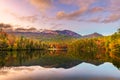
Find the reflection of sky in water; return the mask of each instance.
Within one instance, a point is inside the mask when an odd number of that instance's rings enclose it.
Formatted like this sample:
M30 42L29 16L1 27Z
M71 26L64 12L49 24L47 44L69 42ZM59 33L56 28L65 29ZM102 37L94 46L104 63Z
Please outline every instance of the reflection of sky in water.
M89 80L93 78L100 78L96 80L100 80L102 77L102 80L111 80L109 79L116 80L120 80L120 71L111 63L105 63L101 65L97 66L90 64L86 63L82 63L74 67L68 69L60 68L45 68L38 66L24 67L26 66L18 67L11 67L13 68L6 67L1 69L0 72L0 80L67 80L65 79L74 80L78 80L85 79L85 78Z

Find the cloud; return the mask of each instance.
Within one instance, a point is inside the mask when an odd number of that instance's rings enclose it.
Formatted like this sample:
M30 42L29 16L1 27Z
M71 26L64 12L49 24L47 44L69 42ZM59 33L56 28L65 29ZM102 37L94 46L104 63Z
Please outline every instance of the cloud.
M27 29L25 28L16 28L15 31L20 32L33 32L37 31L37 29L33 27Z
M59 0L60 3L70 5L75 5L81 7L87 7L91 4L97 0Z
M61 11L57 12L56 16L58 20L59 19L64 19L69 20L77 18L86 12L88 12L86 11L90 8L88 7L96 0L75 0L77 1L71 0L59 0L60 3L68 5L75 5L79 7L79 9L70 13L66 13L65 11Z
M55 29L60 30L64 27L65 27L65 25L60 23L51 23L51 27L52 25L51 29L54 29L57 30Z
M18 21L19 22L24 22L22 23L28 22L33 23L37 21L38 21L43 24L49 24L51 22L56 22L60 20L62 21L63 20L69 21L70 20L78 21L78 20L86 22L90 21L91 22L95 22L101 23L101 22L105 23L114 22L120 20L120 9L119 4L120 6L120 0L21 0L21 2L20 2L17 0L0 0L0 6L1 4L0 11L1 12L3 12L2 10L8 9L9 11L5 13L6 14L9 16L13 15L11 16L14 18L11 18L11 20L14 19ZM1 16L6 18L6 22L8 17L7 16ZM41 11L36 10L35 8L39 9ZM2 15L4 15L5 14L3 13ZM16 6L17 4L17 8ZM10 21L9 19L8 21ZM24 7L21 7L22 6ZM51 10L53 11L50 11Z
M0 24L0 29L1 29L6 32L11 31L13 30L13 26L9 24L1 23Z
M120 0L109 0L109 6L105 8L107 12L108 11L111 13L105 18L104 18L103 22L105 23L114 22L120 20L120 6L119 8L120 4Z
M49 21L54 19L55 18L57 19L55 20L77 20L84 21L97 22L99 23L104 22L102 23L114 22L120 20L120 9L119 4L120 6L120 0L57 0L59 5L63 4L66 5L73 6L77 7L77 10L69 9L72 10L68 12L68 11L64 9L62 10L57 8L59 8L55 3L56 0L28 0L30 3L31 4L36 7L42 12L44 12L48 11L48 13L46 13L51 15L52 13L54 14L54 11L51 13L50 14L48 10L53 8L54 6L56 10L57 10L59 11L55 13L57 14L53 16L56 16L52 18L51 19L48 15L44 14L45 15L41 14L39 15L44 16L46 17L42 17L41 21L45 22L49 22ZM11 15L15 16L18 20L23 21L25 21L33 23L38 20L37 15L20 16L20 15L10 12ZM110 14L105 14L105 13L109 13ZM97 15L100 14L102 15Z
M0 23L0 28L9 29L7 28L11 28L13 27L9 24Z
M98 9L94 10L96 9L93 9L90 11L96 13L101 11L102 12L100 18L98 15L97 18L95 17L90 18L89 21L95 22L93 21L97 22L108 23L115 22L120 20L120 9L119 4L120 6L120 0L109 0L109 5L106 7L102 7ZM107 12L108 13L110 14L105 14L105 15L103 14ZM94 7L97 8L99 7Z
M36 28L32 27L27 30L38 30Z
M87 20L84 20L88 22L92 22L96 23L101 22L101 18L99 17L93 17L95 18L91 18ZM81 21L83 21L82 19Z
M70 19L74 19L78 17L82 14L87 10L84 6L83 8L74 12L70 13L66 13L63 11L61 11L57 12L57 16L56 14L57 19L65 19L69 20Z
M86 12L88 14L100 12L104 11L105 10L101 7L94 7L90 9L87 8L89 7L83 7L78 10L71 13L66 13L63 11L56 12L58 13L56 15L57 19L65 19L69 20L74 19L80 17L83 13L83 16Z
M120 0L110 0L109 4L110 4L108 8L108 10L113 11L120 11L120 6L119 8L120 3Z
M33 23L38 20L37 16L35 15L31 16L25 16L19 17L18 16L19 20L23 21L27 21Z
M75 0L77 1L71 0L60 0L58 1L62 4L69 5L73 5L78 7L79 8L78 10L69 12L69 13L65 11L58 11L56 14L56 18L59 20L63 20L61 19L68 20L75 20L79 19L81 21L86 21L95 22L102 23L100 22L107 23L114 22L120 20L120 9L119 4L120 6L120 0ZM108 13L110 14L105 14ZM101 15L98 15L99 14Z
M102 21L105 23L114 22L120 20L120 11L118 14L114 13L110 15Z
M53 6L53 1L51 0L30 0L30 3L35 6L42 12L44 12L49 9Z
M103 15L99 16L94 17L94 16L85 20L84 19L79 21L85 21L99 23L108 23L115 22L119 20L120 20L120 14L118 13L112 13L110 14L105 17L101 16Z
M11 15L17 19L21 21L24 21L32 23L36 22L38 20L37 16L38 17L37 15L33 15L23 16L20 15L15 13L8 10L6 11L4 11Z
M87 11L94 13L100 12L104 11L104 8L102 7L94 7L89 10Z
M68 20L74 19L72 20L77 20L77 18L80 18L79 22L80 21L90 21L88 22L102 23L100 22L107 23L114 22L120 20L120 9L119 4L120 6L120 0L107 0L109 1L105 0L101 0L101 3L100 2L99 0L75 0L77 1L71 0L61 0L59 1L63 4L70 5L75 5L79 7L80 8L76 11L71 12L73 13L66 13L65 11L61 11L57 12L56 16L58 20L59 19L63 19ZM102 6L100 4L103 3L101 4L105 3L109 4L110 5ZM106 15L105 13L110 13ZM99 14L101 15L96 15ZM82 17L85 16L87 17ZM99 6L98 4L99 3Z

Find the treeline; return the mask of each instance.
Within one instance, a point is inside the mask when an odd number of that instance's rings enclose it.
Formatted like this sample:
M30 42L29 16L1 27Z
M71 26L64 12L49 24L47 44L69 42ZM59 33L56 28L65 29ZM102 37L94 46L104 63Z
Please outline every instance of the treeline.
M95 55L96 57L96 59L102 58L100 56L100 54L105 54L111 56L109 57L113 57L116 58L120 60L120 29L118 29L118 31L113 34L114 35L108 36L97 38L92 38L80 39L72 42L71 45L68 46L68 51L71 52L72 55L75 56L79 57L81 53L84 54L88 54L86 55L93 54L89 56L91 56Z
M5 33L7 32L1 31L0 32L0 49L1 51L6 50L35 50L40 49L38 50L45 49L48 47L45 43L40 41L40 40L31 39L23 37L24 36L19 37L12 35Z
M6 33L5 31L1 29L0 34L0 51L11 50L67 50L67 46L68 42L60 42L62 41L54 42L42 41L39 39L29 38L22 36L18 36L11 34Z

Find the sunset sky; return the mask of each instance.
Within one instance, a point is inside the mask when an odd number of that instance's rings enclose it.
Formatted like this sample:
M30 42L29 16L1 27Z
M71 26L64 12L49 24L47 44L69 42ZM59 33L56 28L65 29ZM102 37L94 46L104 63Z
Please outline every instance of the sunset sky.
M8 23L14 25L14 27L26 27L24 28L34 27L38 29L44 29L61 30L68 29L66 30L71 30L83 35L91 33L96 32L106 35L112 34L114 32L119 28L120 28L120 0L0 0L0 23Z

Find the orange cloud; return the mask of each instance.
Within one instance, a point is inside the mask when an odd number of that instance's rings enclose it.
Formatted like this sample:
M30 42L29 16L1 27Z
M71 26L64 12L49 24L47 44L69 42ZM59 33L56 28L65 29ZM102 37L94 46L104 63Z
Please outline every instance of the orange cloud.
M93 13L104 11L104 8L102 7L95 7L89 10L89 11Z
M44 12L49 9L53 6L53 1L51 0L30 0L30 3L35 6L42 12Z

